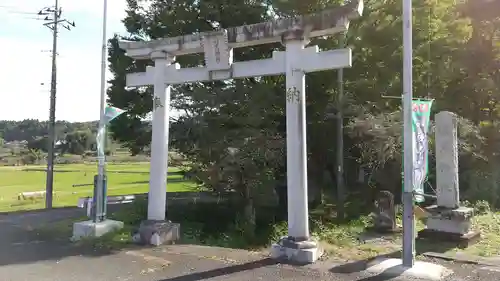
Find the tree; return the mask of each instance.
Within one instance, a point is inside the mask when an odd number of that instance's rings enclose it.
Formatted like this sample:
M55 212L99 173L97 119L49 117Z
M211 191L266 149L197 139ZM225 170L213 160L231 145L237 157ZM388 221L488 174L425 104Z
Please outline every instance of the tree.
M34 137L32 140L28 141L27 145L28 149L35 151L41 151L46 152L48 151L49 143L48 137L44 136L45 137Z
M78 155L82 155L88 150L92 149L93 146L95 146L95 137L89 129L84 131L78 131L67 134L61 146L61 154L68 153Z
M307 75L307 119L310 186L317 191L333 189L330 184L334 177L335 141L335 114L341 105L346 113L345 124L350 124L345 136L346 158L346 181L354 187L360 166L380 167L377 186L392 185L391 189L399 190L400 180L392 175L400 172L400 101L383 99L380 95L401 96L402 42L401 1L392 0L382 1L369 0L366 4L364 16L351 24L346 43L353 51L353 67L345 70L345 88L347 93L342 101L338 100L334 70ZM268 77L260 79L250 78L224 83L218 82L181 85L173 89L171 106L184 114L171 124L171 145L195 164L206 186L215 189L238 189L248 211L259 194L267 193L273 186L285 179L285 120L284 77ZM475 95L458 87L466 74L463 56L473 33L470 17L464 17L459 10L460 6L451 0L414 2L414 92L417 97L431 96L436 99L436 110L453 110L471 119L478 107L468 110ZM130 35L127 40L144 40L174 36L264 21L277 15L286 16L319 10L328 5L335 5L341 1L235 1L213 0L187 3L183 1L152 1L149 8L140 7L137 0L129 0L125 26ZM125 77L128 72L144 71L150 61L136 62L125 56L124 51L118 48L118 36L110 41L109 59L110 68L114 75L108 94L110 104L127 110L127 115L122 115L111 126L113 137L123 143L134 153L138 153L150 144L151 132L150 122L144 121L152 109L152 93L150 88L130 90L125 88ZM235 49L235 60L248 60L269 57L272 51L284 49L279 43L259 46ZM204 62L201 54L178 57L178 62L184 67L198 66ZM319 45L321 49L337 48L339 36L329 38L316 38L310 43ZM469 88L479 89L479 83L469 83ZM247 211L247 221L252 222L252 212ZM383 158L386 166L376 165ZM231 154L227 148L235 149L237 153ZM395 179L393 183L384 182L389 178ZM362 192L366 192L368 187L362 186Z
M0 134L6 142L17 141L30 141L35 138L47 136L48 132L48 125L47 121L42 121L31 119L20 121L0 121ZM98 121L84 122L75 122L73 123L65 121L56 121L56 139L60 140L68 133L88 129L94 132L96 131L98 125Z
M237 81L228 87L221 82L177 86L172 96L172 107L187 113L172 124L172 145L199 167L201 177L205 175L205 184L214 189L221 187L225 189L237 188L241 193L249 226L249 234L254 232L250 229L254 224L253 199L256 194L256 185L249 182L259 181L245 172L243 180L241 171L262 170L261 163L257 167L255 161L264 161L259 158L255 159L245 148L255 143L261 143L279 137L273 117L266 120L270 106L276 99L275 84L276 78L264 79L264 84L257 83L254 78ZM266 1L201 1L190 4L180 1L169 2L153 1L148 11L138 7L137 2L131 0L127 17L124 21L126 28L132 35L130 39L141 39L173 36L257 22L269 18ZM110 103L118 107L127 108L128 116L120 117L111 127L114 137L124 143L134 152L146 146L150 141L150 127L141 120L152 110L151 90L125 90L125 74L127 70L134 71L144 70L145 63L139 64L125 58L122 50L117 49L116 38L111 42L110 55L110 67L115 76L108 94ZM237 50L235 56L237 60L244 60L260 58L272 52L278 46L264 46ZM203 55L179 57L179 63L186 67L200 65L203 61ZM232 170L225 166L229 157L244 170ZM229 156L228 147L240 150L237 155ZM248 129L241 131L241 126L249 125ZM283 109L284 100L277 103ZM239 177L237 181L229 180L234 177ZM254 177L260 173L253 173Z
M494 46L493 33L488 29L496 24L489 18L485 23L484 14L475 14L470 5L486 5L483 1L468 2L462 5L453 5L443 0L430 6L428 19L432 32L428 34L427 44L414 46L416 52L414 61L417 71L414 92L415 96L423 96L419 93L431 93L430 97L436 98L434 112L445 110L457 113L462 117L459 130L462 144L460 169L463 191L466 191L472 180L471 175L483 177L484 173L476 173L482 169L490 169L483 165L485 157L490 158L495 154L487 153L488 145L483 143L493 141L495 137L486 133L486 129L479 126L485 120L491 122L498 118L497 107L498 96L495 84L498 79L498 47ZM401 172L401 137L402 127L398 105L399 101L380 100L375 104L371 104L363 114L351 120L350 131L363 155L362 162L372 168L375 182L386 188L399 192L401 180L386 176ZM426 42L421 28L415 27L414 42ZM429 177L432 183L434 171L432 165ZM386 91L387 95L399 96L397 92ZM433 59L420 67L419 63L426 61L426 57ZM432 164L433 155L431 150L430 164ZM379 54L375 57L384 57L388 55ZM424 19L425 17L417 14L417 18ZM424 77L430 81L427 86ZM359 82L353 82L353 85L359 86ZM423 69L426 73L418 74ZM385 49L380 46L379 51ZM385 58L383 64L388 63ZM402 89L399 85L396 89ZM491 159L490 163L496 163Z

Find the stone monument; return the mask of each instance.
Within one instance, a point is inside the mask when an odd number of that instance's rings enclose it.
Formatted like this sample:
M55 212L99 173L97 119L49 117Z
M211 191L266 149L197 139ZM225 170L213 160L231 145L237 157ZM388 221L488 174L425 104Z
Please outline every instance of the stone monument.
M389 191L384 190L379 192L375 201L375 210L372 215L373 221L373 226L368 229L379 233L392 233L398 230L396 223L396 210L394 204L394 195Z
M458 156L457 123L457 117L454 113L443 111L436 115L436 156L437 196L437 205L427 207L426 210L429 214L426 223L426 228L419 232L419 238L427 238L459 243L460 246L465 247L478 240L481 232L473 230L471 220L474 215L474 210L471 208L460 206L459 195Z

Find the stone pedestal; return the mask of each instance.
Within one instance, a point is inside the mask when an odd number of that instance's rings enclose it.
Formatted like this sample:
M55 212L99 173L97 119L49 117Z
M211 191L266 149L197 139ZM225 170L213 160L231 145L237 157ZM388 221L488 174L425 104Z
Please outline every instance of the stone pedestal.
M474 215L474 212L472 208L460 207L452 209L436 206L432 206L425 209L430 214L426 222L426 228L418 233L419 238L426 238L438 240L445 242L453 242L458 243L460 247L466 247L478 241L480 237L480 232L472 230L472 223L471 221Z
M401 280L412 280L416 279L421 280L437 281L445 279L454 272L446 268L446 267L428 262L416 261L413 266L410 268L403 266L401 259L389 258L390 259L382 258L378 258L368 263L367 266L366 271L373 274L377 274L377 278L381 278L378 280L391 280L394 278Z
M271 250L271 258L276 259L283 259L295 263L302 264L306 264L313 263L321 257L323 253L322 249L320 249L315 241L310 240L300 241L296 241L291 237L282 237L279 242L272 245Z
M436 150L437 206L432 206L425 209L429 214L426 223L426 228L418 233L419 238L427 238L435 240L440 240L444 242L457 242L459 247L466 247L475 242L480 238L480 232L471 230L471 221L474 215L473 209L459 206L460 200L459 196L458 153L457 124L457 116L453 113L445 111L436 114Z
M172 244L176 241L180 239L180 224L167 221L146 220L142 222L137 232L133 234L133 240L138 243L157 246L165 244Z
M78 241L86 237L99 237L104 235L110 232L115 231L120 229L124 226L123 222L108 219L101 222L97 222L95 223L91 220L87 221L77 222L73 224L73 235L71 238L72 241Z

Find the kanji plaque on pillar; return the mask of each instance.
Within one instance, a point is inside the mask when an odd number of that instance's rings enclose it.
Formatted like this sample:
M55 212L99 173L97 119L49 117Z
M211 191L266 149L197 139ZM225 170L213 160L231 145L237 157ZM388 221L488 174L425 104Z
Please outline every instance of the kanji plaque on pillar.
M232 53L232 49L229 48L227 33L228 32L224 30L207 33L203 36L202 42L205 58L205 63L208 70L215 71L225 70L230 69L233 60Z

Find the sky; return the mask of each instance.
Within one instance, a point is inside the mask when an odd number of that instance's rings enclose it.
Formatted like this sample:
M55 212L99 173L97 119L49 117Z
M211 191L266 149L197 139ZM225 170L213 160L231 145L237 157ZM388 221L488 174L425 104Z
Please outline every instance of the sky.
M0 0L0 50L2 67L0 69L0 120L13 120L34 119L47 120L49 116L52 35L52 31L43 25L44 20L36 20L36 13L45 7L54 6L54 0ZM63 11L62 18L75 22L76 27L69 31L63 28L59 30L57 68L57 80L56 119L74 122L95 120L99 120L102 21L103 0L58 0ZM108 0L108 12L107 37L110 38L116 33L124 34L125 30L121 21L125 16L126 0ZM108 70L107 81L112 76Z

